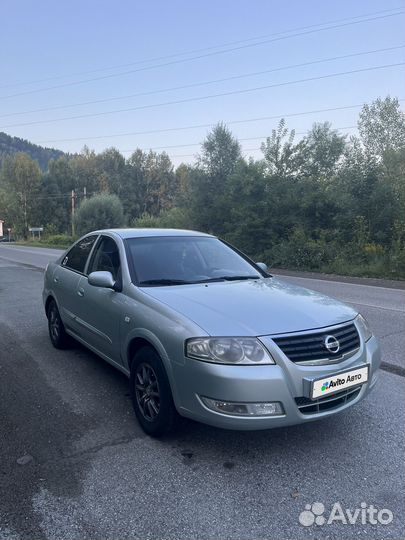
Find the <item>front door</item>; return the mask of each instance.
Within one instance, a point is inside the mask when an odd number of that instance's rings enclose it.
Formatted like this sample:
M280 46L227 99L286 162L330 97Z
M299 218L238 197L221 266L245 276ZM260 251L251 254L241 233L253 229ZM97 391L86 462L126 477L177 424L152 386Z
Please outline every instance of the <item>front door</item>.
M89 285L87 276L83 276L78 283L77 296L81 305L78 314L80 319L81 333L86 342L93 347L102 355L115 362L120 363L120 344L119 335L120 319L124 310L125 296L117 290ZM86 274L96 271L110 271L116 283L121 284L121 265L118 247L115 241L110 236L101 236L96 246Z

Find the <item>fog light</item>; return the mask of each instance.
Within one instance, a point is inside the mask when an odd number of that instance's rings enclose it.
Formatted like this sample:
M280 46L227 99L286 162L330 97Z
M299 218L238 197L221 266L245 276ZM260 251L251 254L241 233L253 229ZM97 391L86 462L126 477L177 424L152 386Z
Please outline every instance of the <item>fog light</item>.
M223 401L209 398L201 396L202 402L211 410L225 414L237 416L246 416L250 417L255 416L270 416L283 415L284 411L281 402L242 403Z

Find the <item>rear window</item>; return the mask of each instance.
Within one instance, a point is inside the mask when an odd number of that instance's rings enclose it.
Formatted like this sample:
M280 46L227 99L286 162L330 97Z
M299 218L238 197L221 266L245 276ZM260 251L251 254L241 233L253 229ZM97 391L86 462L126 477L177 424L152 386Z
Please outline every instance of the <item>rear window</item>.
M74 246L73 247L64 258L62 262L62 266L78 272L83 273L86 265L87 260L96 239L97 239L97 235L89 236L83 239Z

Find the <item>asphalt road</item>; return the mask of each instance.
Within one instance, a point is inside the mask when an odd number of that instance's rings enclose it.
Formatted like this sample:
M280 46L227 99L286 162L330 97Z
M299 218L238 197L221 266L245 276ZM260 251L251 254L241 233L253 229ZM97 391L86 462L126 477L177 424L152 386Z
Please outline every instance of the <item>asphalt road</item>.
M57 351L50 346L41 300L42 272L48 260L58 255L59 251L0 245L0 539L34 538L63 539L240 539L363 538L404 538L404 443L404 380L403 376L404 326L404 290L290 277L286 279L326 293L351 303L368 318L382 344L384 365L378 386L366 400L334 419L264 432L228 432L188 421L180 433L157 442L143 434L133 415L125 377L79 345L65 351ZM305 506L316 501L326 505L326 517L335 501L354 511L363 502L393 511L393 521L386 525L365 523L301 526L298 519Z

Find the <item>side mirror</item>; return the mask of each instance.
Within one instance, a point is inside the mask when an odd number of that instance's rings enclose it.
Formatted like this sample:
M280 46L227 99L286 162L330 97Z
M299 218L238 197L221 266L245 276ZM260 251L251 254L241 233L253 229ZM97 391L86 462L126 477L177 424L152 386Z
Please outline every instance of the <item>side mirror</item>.
M93 286L114 289L115 281L110 271L96 271L89 274L88 279L88 283Z
M260 269L266 273L270 272L269 271L268 267L265 263L261 262L256 262L256 264Z

